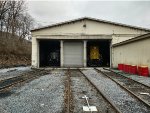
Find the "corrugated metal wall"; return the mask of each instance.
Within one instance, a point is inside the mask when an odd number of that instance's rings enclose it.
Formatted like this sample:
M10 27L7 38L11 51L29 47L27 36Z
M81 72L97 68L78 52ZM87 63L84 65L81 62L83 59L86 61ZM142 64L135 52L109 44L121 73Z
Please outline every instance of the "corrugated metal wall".
M68 42L69 41L65 42L64 40L64 43L63 50L64 48L63 53L64 67L83 67L83 52L84 54L83 49L83 42L70 42L72 41Z
M113 57L112 55L113 58L112 59L113 67L117 67L118 64L121 63L129 64L134 65L147 65L149 68L150 70L150 37L147 37L147 38L139 40L129 43L114 47L112 49L113 55L112 53Z
M112 37L112 44L117 43L121 41L126 40L130 38L132 38L138 35L144 34L150 32L148 31L143 30L128 28L130 27L125 27L117 25L114 25L106 23L89 20L85 20L87 21L77 21L69 24L67 23L61 26L57 26L49 28L44 29L37 31L32 32L32 67L39 67L39 60L38 55L39 57L38 48L39 48L38 41L36 40L41 39L79 39L111 39ZM86 22L86 27L83 27L83 26ZM84 37L82 36L85 35Z

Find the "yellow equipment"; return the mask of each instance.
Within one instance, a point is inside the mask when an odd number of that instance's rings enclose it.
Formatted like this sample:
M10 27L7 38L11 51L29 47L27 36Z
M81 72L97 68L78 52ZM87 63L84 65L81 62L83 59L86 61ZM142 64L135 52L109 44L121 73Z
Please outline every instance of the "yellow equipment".
M100 57L99 51L99 47L97 46L90 46L90 59L92 60L97 59L97 61Z

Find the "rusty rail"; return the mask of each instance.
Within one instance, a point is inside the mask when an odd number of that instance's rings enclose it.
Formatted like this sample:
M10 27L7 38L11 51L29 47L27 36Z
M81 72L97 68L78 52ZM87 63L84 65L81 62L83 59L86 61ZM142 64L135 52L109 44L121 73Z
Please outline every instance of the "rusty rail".
M0 88L0 93L1 93L8 90L13 87L19 84L20 83L22 83L28 80L30 80L38 77L39 76L39 72L37 75L33 76L33 75L29 77L28 75L27 77L20 79L22 80L18 80L14 82L12 82L9 84L5 85L1 87ZM19 77L23 77L26 75L23 75L21 76L9 78L1 81L0 82L1 83L8 80L13 79L15 80L16 79ZM30 74L32 74L36 73L34 72L32 73ZM41 74L42 74L42 73L41 72Z
M68 68L67 80L68 78L67 86L68 86L67 90L68 88L68 92L67 105L67 113L70 113L70 98L71 94L70 85L71 82L70 77L70 70Z
M95 68L95 70L97 70L99 72L113 81L118 85L125 90L130 94L133 96L138 100L142 102L142 103L148 107L150 107L150 104L146 102L141 98L128 89L124 86L122 85L118 82L116 82L118 81L112 78L104 72L101 71Z
M68 113L72 113L72 106L73 108L72 103L72 98L71 85L70 71L69 67L66 73L66 77L67 75L66 80L66 81L65 85L66 83L65 88L65 108L63 112Z
M113 70L105 68L102 69L110 71L116 74L125 78L127 78L135 82L144 86L148 88L150 88L150 86L147 85L142 83L130 78L120 74L121 73L114 72Z
M122 113L114 103L107 97L106 97L104 93L100 90L99 89L94 83L94 82L87 77L86 76L80 69L79 70L82 74L83 75L84 75L87 80L93 85L100 94L101 96L102 94L102 96L112 107L116 112L117 113Z

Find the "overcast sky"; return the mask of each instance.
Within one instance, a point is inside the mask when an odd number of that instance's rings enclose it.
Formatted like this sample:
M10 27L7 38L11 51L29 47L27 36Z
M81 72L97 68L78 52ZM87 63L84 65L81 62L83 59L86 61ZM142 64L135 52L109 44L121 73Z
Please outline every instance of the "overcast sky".
M89 17L106 20L116 22L127 24L131 25L144 27L146 28L150 28L150 1L123 1L125 2L119 1L75 1L70 0L70 1L27 1L28 11L37 22L38 23L45 26L45 25L49 25L55 23L62 22L64 21L82 17Z

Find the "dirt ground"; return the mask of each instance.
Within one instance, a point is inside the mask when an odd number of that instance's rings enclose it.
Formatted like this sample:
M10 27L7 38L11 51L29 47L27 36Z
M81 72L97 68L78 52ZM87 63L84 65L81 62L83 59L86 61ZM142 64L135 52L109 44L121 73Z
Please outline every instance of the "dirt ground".
M24 66L31 65L31 57L29 56L20 55L8 54L10 55L4 54L0 54L0 68L6 68L11 67Z
M0 69L0 81L4 80L4 79L18 76L22 76L22 78L29 77L30 79L24 82L18 84L10 88L4 92L0 92L0 113L66 113L66 104L68 103L65 98L68 96L65 92L67 80L67 75L69 71L66 69L33 69L29 67L25 67L21 66L23 67L19 67ZM99 73L93 69L82 69L78 70L72 69L70 72L70 82L71 100L70 98L71 108L70 113L86 113L83 110L83 106L87 106L86 100L82 97L86 95L89 99L90 106L94 106L98 109L97 113L114 113L115 111L114 109L103 97L93 86L86 78L86 77L94 82L95 86L97 86L100 91L110 100L124 113L149 113L150 109L133 97L114 82L110 80L110 79ZM5 85L9 82L1 82L1 87ZM36 75L33 79L32 77Z

